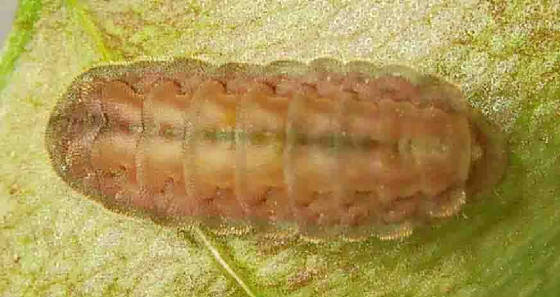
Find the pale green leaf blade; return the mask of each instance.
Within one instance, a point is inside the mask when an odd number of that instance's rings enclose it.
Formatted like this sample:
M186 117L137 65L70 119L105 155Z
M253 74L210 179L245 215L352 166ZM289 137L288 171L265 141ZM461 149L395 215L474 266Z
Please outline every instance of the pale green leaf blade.
M248 296L252 294L259 296L556 296L560 290L560 256L560 156L560 6L552 1L515 2L501 1L413 1L398 3L390 1L205 1L111 1L22 1L17 19L28 25L16 27L0 61L0 244L0 296ZM284 59L306 61L326 55L343 61L366 60L379 64L404 64L460 84L471 105L504 128L509 140L509 163L503 183L464 208L462 215L438 226L421 228L410 237L399 241L328 242L312 243L290 236L271 238L265 234L215 236L203 230L207 244L190 231L159 226L149 221L121 216L106 210L72 190L53 173L44 145L44 132L49 114L61 94L78 74L97 63L171 56L198 58L217 64L231 61L261 63ZM213 255L212 248L249 289L245 290Z

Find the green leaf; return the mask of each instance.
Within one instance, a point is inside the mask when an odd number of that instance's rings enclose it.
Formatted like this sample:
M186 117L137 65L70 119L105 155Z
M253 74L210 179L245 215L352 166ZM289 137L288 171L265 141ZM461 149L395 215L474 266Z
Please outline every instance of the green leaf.
M19 6L17 16L14 21L12 33L7 37L7 45L2 53L0 63L0 90L5 86L9 75L14 68L14 64L19 57L21 53L25 50L25 46L31 37L33 32L35 22L37 21L40 15L41 7L41 1L28 0L24 0L19 3Z
M0 60L0 268L0 296L469 296L557 296L560 289L560 145L560 7L551 1L490 1L486 2L412 1L403 3L392 1L245 1L99 0L21 0L12 32ZM304 61L326 56L344 61L367 60L377 64L405 64L427 73L433 73L460 85L471 105L504 129L508 139L509 164L503 182L488 193L474 197L459 216L438 225L420 228L411 237L395 241L366 240L359 242L309 242L290 234L267 234L257 233L216 235L204 229L183 230L160 226L148 221L115 214L70 189L54 173L44 146L44 133L49 115L60 95L79 73L98 63L174 56L202 59L216 64L231 62L265 63L284 59Z

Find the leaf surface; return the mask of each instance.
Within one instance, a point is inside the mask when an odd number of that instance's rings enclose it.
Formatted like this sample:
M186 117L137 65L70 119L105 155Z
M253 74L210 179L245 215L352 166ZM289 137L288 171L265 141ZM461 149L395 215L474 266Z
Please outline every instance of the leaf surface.
M560 210L560 5L553 1L455 1L410 1L396 4L392 1L186 1L155 0L143 1L21 0L13 31L0 60L0 268L0 296L272 296L556 296L560 290ZM285 59L304 61L326 56L344 61L365 60L380 64L405 64L427 73L433 73L460 85L471 105L504 129L509 141L509 163L503 182L490 192L476 197L459 216L436 226L420 228L411 237L397 241L327 242L311 243L290 235L272 237L260 234L214 236L201 229L208 243L194 232L159 226L152 222L114 214L68 188L55 174L44 147L44 133L49 114L62 93L79 73L98 63L176 56L195 58L218 64L232 61L262 63ZM248 287L244 289L209 251L211 246Z

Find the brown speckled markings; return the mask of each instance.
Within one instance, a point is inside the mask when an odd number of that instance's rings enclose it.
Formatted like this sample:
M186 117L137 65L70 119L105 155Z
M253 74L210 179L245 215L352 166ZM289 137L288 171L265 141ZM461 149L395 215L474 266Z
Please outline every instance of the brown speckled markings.
M211 224L216 222L281 223L293 224L310 236L339 235L354 237L374 234L382 238L394 238L410 234L413 225L456 214L469 195L498 181L505 161L502 142L489 125L471 112L456 87L431 76L424 76L404 66L375 67L367 62L342 63L321 58L307 65L295 62L277 62L264 66L240 64L228 64L218 67L194 60L178 60L167 62L144 62L96 67L77 78L54 111L47 130L47 144L56 170L70 185L114 210L134 215L145 215L162 222L181 224L203 220Z

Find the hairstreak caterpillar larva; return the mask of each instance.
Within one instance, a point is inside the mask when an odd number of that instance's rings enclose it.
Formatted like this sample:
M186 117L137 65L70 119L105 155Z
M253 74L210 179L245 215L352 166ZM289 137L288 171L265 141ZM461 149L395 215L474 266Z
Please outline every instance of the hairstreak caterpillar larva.
M295 62L277 62L264 66L241 64L212 65L194 60L177 60L165 62L143 62L95 67L78 77L55 108L47 130L47 145L55 168L60 176L76 189L101 202L110 209L133 215L146 215L159 221L176 224L198 221L214 222L285 223L294 225L312 236L333 235L353 236L374 234L382 238L394 238L409 234L415 224L456 214L471 193L494 184L501 175L505 156L501 142L485 122L471 112L457 87L432 76L420 74L404 66L389 66L378 68L366 62L343 63L320 58L307 65Z

